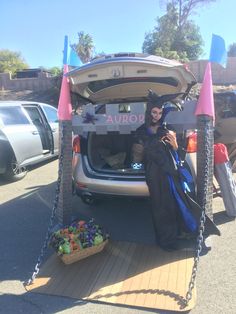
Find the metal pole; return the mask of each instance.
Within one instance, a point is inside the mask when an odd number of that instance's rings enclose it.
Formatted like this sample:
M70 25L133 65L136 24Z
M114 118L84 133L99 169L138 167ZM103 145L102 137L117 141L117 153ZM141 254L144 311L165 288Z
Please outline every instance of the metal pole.
M213 191L214 159L214 151L213 147L214 143L214 135L213 120L211 116L205 115L197 115L198 141L197 166L197 197L199 205L204 209L206 214L212 219L213 217L212 205L213 199Z
M62 138L64 142L60 143L59 147L63 146L62 173L60 189L58 206L56 214L57 219L59 224L64 226L70 224L72 220L72 120L64 120L59 122L60 135L63 131L63 136L60 136L60 140ZM61 155L61 150L60 153Z

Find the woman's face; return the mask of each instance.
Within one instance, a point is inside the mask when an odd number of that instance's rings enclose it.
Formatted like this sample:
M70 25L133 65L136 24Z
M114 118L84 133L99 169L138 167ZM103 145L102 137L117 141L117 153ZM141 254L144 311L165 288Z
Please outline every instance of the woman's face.
M154 107L154 109L153 107L151 111L152 123L156 124L154 123L157 123L159 121L162 115L163 110L162 108Z

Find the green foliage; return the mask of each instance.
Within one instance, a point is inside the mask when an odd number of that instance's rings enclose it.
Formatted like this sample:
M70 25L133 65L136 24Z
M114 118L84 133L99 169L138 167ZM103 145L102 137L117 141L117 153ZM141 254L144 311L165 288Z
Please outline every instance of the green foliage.
M92 59L94 50L94 45L92 37L88 34L87 34L82 31L78 33L78 43L72 44L71 47L72 48L75 50L83 63L87 63L88 62Z
M203 41L201 36L199 27L191 20L188 18L195 13L196 8L200 5L204 5L217 0L173 0L171 1L158 1L166 4L166 14L159 18L157 18L157 24L153 31L145 34L145 37L142 49L145 52L151 54L160 55L160 56L185 62L189 60L195 60L199 58L203 51L202 49Z
M28 67L28 65L25 61L21 55L21 53L12 51L6 49L2 49L1 51L0 49L0 73L4 73L10 72L13 77L17 70L18 71L29 68Z
M236 43L234 43L230 45L229 48L228 53L228 57L236 57Z
M61 76L63 72L63 68L62 68L55 66L51 68L49 68L42 66L37 67L43 71L48 72L53 76Z
M179 26L183 25L188 21L189 17L195 14L197 10L200 6L205 5L205 6L211 3L212 2L216 2L216 0L159 0L160 5L161 4L165 4L166 6L171 5L177 8L178 14L178 24Z
M57 66L53 67L47 70L53 75L51 76L57 76L62 75L62 68L56 67Z

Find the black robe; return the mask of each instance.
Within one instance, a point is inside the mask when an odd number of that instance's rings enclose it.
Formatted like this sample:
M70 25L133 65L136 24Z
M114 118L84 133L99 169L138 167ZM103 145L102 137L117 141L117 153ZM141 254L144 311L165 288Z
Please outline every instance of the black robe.
M144 144L144 160L146 180L150 194L151 205L153 220L157 243L164 248L172 245L176 243L178 236L182 232L193 233L197 235L202 210L201 209L194 199L194 192L187 192L183 190L180 174L178 170L171 154L172 149L171 146L160 139L163 135L163 131L160 127L156 134L148 134L148 130L145 126L141 126L137 131L136 138L136 142ZM171 188L170 183L170 176L177 192L195 221L197 227L195 231L189 230L185 220ZM220 234L220 232L212 221L206 216L205 231L205 235L214 234ZM182 160L184 153L183 148L179 148L178 153Z

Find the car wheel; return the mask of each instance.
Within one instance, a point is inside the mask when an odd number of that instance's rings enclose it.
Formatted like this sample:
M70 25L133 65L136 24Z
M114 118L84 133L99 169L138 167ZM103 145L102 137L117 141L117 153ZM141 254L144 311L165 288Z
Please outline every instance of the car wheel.
M26 176L27 172L27 168L23 166L24 167L19 166L16 160L15 161L15 157L11 157L11 163L10 161L7 167L7 169L4 175L4 176L7 180L12 182L17 181L22 179Z
M85 195L80 195L82 202L87 205L99 205L101 202L101 200L97 198L92 197L94 196L83 194Z
M88 205L93 205L95 203L95 199L89 195L83 195L82 194L81 199L83 202L84 203Z

